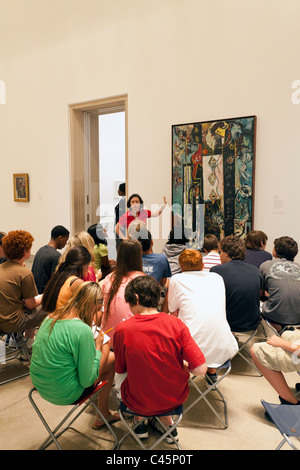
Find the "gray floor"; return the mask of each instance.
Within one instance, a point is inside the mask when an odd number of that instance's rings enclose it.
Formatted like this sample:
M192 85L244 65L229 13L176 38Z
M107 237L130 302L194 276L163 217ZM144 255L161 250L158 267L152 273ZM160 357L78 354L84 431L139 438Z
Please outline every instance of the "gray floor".
M220 428L219 423L203 400L197 404L185 414L179 426L180 443L183 451L188 450L274 450L280 441L281 436L277 429L266 421L264 417L264 410L260 402L261 399L278 404L278 398L276 394L263 377L259 377L254 369L250 368L241 358L237 357L232 360L232 371L219 386L228 402L229 426L226 430ZM0 450L32 450L37 449L47 435L46 431L32 407L28 399L28 393L33 386L29 376L0 385ZM60 439L63 449L93 450L98 449L109 449L112 442L107 432L102 430L95 431L90 428L94 419L92 407L85 411L74 426L81 432L69 431ZM53 405L39 399L43 412L53 426L60 417L66 414L67 408ZM0 364L0 371L1 379L22 371L28 371L28 367L16 359L5 364ZM296 382L300 381L297 373L291 373L286 375L288 383L293 391ZM121 448L125 450L134 450L138 449L132 438L128 438ZM215 391L211 392L210 399L221 412L222 406ZM119 438L124 434L124 426L121 421L113 425ZM163 449L174 450L174 446L163 443L156 449ZM111 408L116 410L116 401L112 395ZM187 403L191 400L195 391L191 391ZM289 446L285 445L283 449L290 450ZM200 384L204 379L198 378ZM52 444L49 449L55 448Z

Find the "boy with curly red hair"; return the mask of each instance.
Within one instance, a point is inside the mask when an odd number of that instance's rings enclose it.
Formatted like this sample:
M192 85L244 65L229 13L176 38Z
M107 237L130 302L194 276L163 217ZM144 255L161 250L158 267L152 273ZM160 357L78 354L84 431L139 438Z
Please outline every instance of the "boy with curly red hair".
M30 258L32 245L34 238L30 233L23 230L10 231L10 232L2 238L2 247L6 260L0 267L0 331L7 333L15 333L30 329L39 325L46 316L46 312L42 311L41 306L42 296L38 295L32 272L23 264Z

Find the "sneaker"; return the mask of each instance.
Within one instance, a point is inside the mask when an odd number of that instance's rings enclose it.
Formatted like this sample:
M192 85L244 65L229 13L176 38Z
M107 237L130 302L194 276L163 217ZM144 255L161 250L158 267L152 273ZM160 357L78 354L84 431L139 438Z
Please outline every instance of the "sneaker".
M138 438L140 439L144 439L148 438L148 428L146 424L144 423L142 423L136 427L134 431Z
M19 360L24 361L30 361L32 353L32 350L27 348L27 350L24 349L26 348L22 348L20 356L19 355Z
M215 383L216 381L217 383L218 377L217 373L211 374L207 372L206 374L206 378L209 385L211 385Z
M155 417L154 420L151 422L152 426L162 434L163 434L166 432L161 425L161 424ZM175 441L179 441L179 438L177 428L174 428L172 432L171 433L175 440ZM164 441L170 444L173 444L174 442L170 435L169 435L164 438ZM168 426L171 427L173 426Z

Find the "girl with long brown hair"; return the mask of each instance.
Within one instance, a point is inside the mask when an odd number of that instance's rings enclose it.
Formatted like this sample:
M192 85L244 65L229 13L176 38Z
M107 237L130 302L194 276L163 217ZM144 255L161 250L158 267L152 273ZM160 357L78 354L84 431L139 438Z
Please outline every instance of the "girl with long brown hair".
M141 245L137 240L131 239L127 239L122 241L118 249L116 264L115 270L103 280L102 286L104 305L104 310L102 326L104 330L111 330L107 333L111 339L111 347L113 344L113 336L115 327L122 321L132 317L132 314L128 305L125 301L124 295L125 289L128 283L137 276L144 275L142 264L142 250Z

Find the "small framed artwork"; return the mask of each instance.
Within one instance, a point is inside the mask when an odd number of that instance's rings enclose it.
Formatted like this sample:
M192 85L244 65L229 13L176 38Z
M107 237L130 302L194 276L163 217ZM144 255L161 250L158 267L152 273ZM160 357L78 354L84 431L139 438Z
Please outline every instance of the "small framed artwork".
M24 173L22 174L13 174L14 194L14 201L21 202L28 202L29 200L29 183L28 174Z

